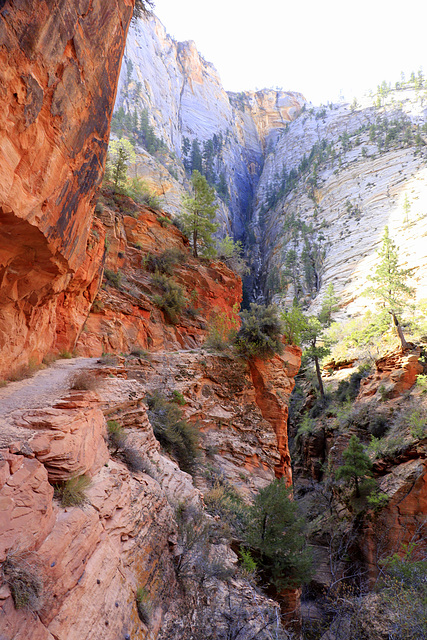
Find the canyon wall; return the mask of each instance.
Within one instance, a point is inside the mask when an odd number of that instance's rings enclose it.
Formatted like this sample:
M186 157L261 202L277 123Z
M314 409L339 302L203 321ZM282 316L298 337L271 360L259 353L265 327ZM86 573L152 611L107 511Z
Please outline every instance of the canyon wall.
M130 30L120 77L116 108L123 107L126 112L147 110L149 121L157 136L163 140L176 157L172 164L174 174L177 167L176 158L183 160L182 146L184 138L199 142L203 152L203 144L217 136L222 136L222 147L214 161L214 173L218 179L223 172L230 199L222 203L219 215L224 230L241 238L249 220L255 187L262 169L265 150L274 139L277 131L298 115L305 101L300 93L266 90L254 92L228 93L223 88L216 69L200 55L194 42L176 42L168 34L158 19L154 16L146 20L139 20ZM185 180L182 172L177 180L163 176L160 182L168 208L171 212L179 210L180 202L176 196L169 199L168 191L180 191ZM150 175L141 168L143 177L150 180Z
M47 352L63 348L71 351L97 289L102 270L103 238L91 225L95 196L102 177L108 142L110 119L115 99L118 74L133 7L133 0L116 0L108 3L98 0L65 1L59 6L51 0L14 2L6 0L0 8L0 89L2 104L0 119L0 220L2 227L0 247L0 377L31 360L38 363Z
M427 186L425 125L427 116L424 91L405 87L391 92L382 102L381 106L370 97L356 107L344 104L308 109L282 133L273 152L267 156L257 192L253 218L254 229L263 259L258 290L259 294L277 295L277 301L290 302L294 295L312 305L311 310L316 312L327 286L332 283L342 302L340 319L353 316L373 305L362 293L367 286L367 277L376 264L376 255L386 225L399 248L400 266L413 269L410 284L416 289L416 301L425 299L427 292L427 255L424 239L427 232L425 213Z

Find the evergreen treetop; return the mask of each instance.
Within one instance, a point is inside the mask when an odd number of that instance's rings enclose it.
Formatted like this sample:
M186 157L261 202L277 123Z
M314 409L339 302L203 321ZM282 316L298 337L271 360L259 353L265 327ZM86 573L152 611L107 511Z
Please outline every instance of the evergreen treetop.
M180 217L184 232L189 238L192 245L193 253L194 257L198 257L200 248L205 256L212 256L215 252L213 234L218 229L218 224L214 222L217 207L215 204L215 192L214 188L209 186L206 179L198 170L193 171L191 182L193 189L193 195L188 195L183 198L183 205L185 210L181 213Z
M287 487L283 479L277 479L260 491L249 511L247 534L247 542L261 553L262 559L262 565L267 571L268 578L278 590L290 587L297 587L309 580L311 576L312 559L305 542L305 520L299 515L297 503L292 500L292 488Z
M410 306L410 299L414 294L414 289L407 284L407 279L412 274L412 269L404 269L399 267L399 260L398 249L395 243L390 236L388 227L386 225L381 248L379 249L378 254L380 260L373 274L368 276L368 280L374 284L365 291L365 295L374 299L387 311L391 314L403 348L408 346L404 337L398 318L407 307Z
M337 480L342 479L354 483L356 493L356 497L360 497L360 480L367 476L372 476L372 463L369 457L364 451L363 445L359 440L356 435L352 435L347 448L342 454L344 461L343 465L339 467L335 475Z

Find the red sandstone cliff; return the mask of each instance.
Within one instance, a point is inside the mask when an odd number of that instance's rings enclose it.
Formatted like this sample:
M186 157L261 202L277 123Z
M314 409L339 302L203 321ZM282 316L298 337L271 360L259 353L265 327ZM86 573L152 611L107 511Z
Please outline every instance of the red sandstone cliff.
M93 200L103 172L118 75L134 0L65 0L59 4L50 0L16 2L4 0L0 4L0 94L2 105L0 113L0 377L32 359L39 362L49 350L64 348L71 350L96 291L102 267L103 240L99 232L91 232Z

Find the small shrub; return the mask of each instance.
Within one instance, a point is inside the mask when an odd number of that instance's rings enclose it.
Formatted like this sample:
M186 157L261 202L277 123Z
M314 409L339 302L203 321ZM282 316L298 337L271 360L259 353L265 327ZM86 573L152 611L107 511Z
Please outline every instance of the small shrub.
M382 492L375 492L367 497L367 501L370 507L376 512L381 511L387 504L389 500L388 495Z
M104 306L104 303L96 298L92 303L92 305L90 309L92 313L99 313L103 310Z
M427 425L425 416L419 411L414 410L409 417L409 422L411 435L414 439L421 440L427 436Z
M43 580L39 569L32 556L28 553L17 553L15 554L10 552L3 563L2 568L3 579L8 585L10 589L15 608L20 609L25 608L33 612L39 611L43 605Z
M121 449L125 446L127 436L122 426L115 420L107 420L107 427L108 441L110 445L114 450L113 454L117 453Z
M421 389L423 393L427 392L427 375L419 374L417 377L416 384L417 388Z
M123 446L121 452L121 457L126 465L130 471L135 472L144 471L146 467L145 466L140 452L136 449L132 447Z
M152 614L152 605L151 598L149 593L144 587L140 587L137 591L136 596L137 609L138 615L141 621L147 626L149 625Z
M243 246L241 241L235 241L228 235L217 243L217 250L218 258L222 261L226 263L229 268L241 277L246 275L251 271L246 261L243 256L244 254Z
M172 395L172 401L181 406L182 406L186 404L185 398L184 398L183 394L176 390L173 390Z
M203 495L206 507L206 511L213 516L219 516L224 523L229 527L235 536L242 537L247 523L247 506L240 495L232 485L225 480L221 480L216 482L212 489Z
M9 378L10 381L14 382L23 380L32 377L41 367L34 359L30 359L27 365L23 365L18 368Z
M313 433L316 424L314 419L310 418L309 414L305 413L302 420L300 425L298 428L296 436L297 438L301 438L301 436L306 435Z
M255 575L257 570L257 564L250 552L243 547L240 547L239 553L240 557L240 565L241 571L244 577L251 577Z
M117 365L117 356L113 354L109 353L103 353L101 357L99 358L98 362L104 365L109 366L113 366Z
M62 350L61 352L60 350L59 357L61 359L71 359L73 358L73 354L70 352L66 350Z
M167 249L162 253L158 255L148 254L146 262L147 271L156 272L172 276L176 266L185 262L187 258L186 254L177 248L170 248L172 249Z
M210 320L208 334L204 345L208 348L222 351L229 347L231 343L235 340L239 326L238 315L238 308L236 304L231 313L215 308L214 309Z
M110 285L114 286L115 288L120 289L122 284L122 274L119 269L117 272L113 272L115 271L109 269L105 269L104 271L104 275Z
M62 507L77 506L81 506L87 502L86 490L90 487L91 481L89 477L85 475L82 475L71 478L56 488L57 495L59 496L60 502Z
M70 390L87 390L94 391L98 386L99 382L94 373L87 371L80 371L72 376L70 380Z
M242 325L239 331L235 342L236 350L243 356L248 358L255 357L268 358L273 356L274 354L283 352L283 345L281 341L282 333L282 325L278 316L277 307L260 305L252 303L249 310L245 310L240 313Z
M148 406L148 416L153 429L154 435L163 447L176 458L181 469L188 472L193 472L196 460L199 454L199 432L196 426L192 425L182 418L182 412L178 406L172 402L168 402L160 392L157 391L147 397L146 401Z
M150 354L149 351L141 348L133 348L130 353L130 355L140 358L148 358Z
M159 218L158 216L158 221L162 227L163 227L167 228L172 222L170 219L164 216L160 216Z
M183 288L174 281L174 280L163 274L155 273L152 279L154 285L162 291L162 294L153 296L153 303L163 311L166 317L172 324L176 324L186 305L186 301Z

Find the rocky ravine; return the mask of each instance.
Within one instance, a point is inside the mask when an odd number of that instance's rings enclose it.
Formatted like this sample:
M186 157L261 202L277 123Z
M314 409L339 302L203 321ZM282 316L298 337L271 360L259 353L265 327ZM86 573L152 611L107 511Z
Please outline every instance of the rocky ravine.
M157 18L153 16L147 20L140 20L130 28L121 72L115 109L123 106L126 112L145 110L157 136L163 140L174 157L168 164L175 172L177 168L176 158L182 159L182 145L184 137L199 142L203 152L203 143L213 139L214 135L223 137L223 145L214 162L214 169L217 179L223 172L230 196L229 202L220 203L219 218L225 230L242 239L250 217L252 200L264 160L265 151L273 142L277 132L298 115L306 100L299 93L268 90L226 94L214 65L203 59L192 40L184 43L174 41ZM174 214L180 207L180 195L183 191L183 173L177 180L151 160L152 167L147 171L145 153L136 170L163 196L167 210Z

